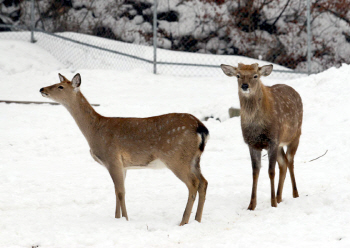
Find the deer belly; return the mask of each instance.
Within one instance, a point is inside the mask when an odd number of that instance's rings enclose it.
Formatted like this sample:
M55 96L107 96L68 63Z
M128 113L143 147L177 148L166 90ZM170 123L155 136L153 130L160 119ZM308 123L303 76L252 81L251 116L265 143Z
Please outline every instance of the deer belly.
M165 163L160 160L161 159L157 159L152 161L147 164L135 165L126 166L125 169L161 169L166 168L166 167Z

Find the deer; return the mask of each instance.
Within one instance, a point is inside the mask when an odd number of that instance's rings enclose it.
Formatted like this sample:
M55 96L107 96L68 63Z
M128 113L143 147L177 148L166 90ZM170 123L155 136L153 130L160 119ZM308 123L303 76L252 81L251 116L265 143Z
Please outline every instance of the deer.
M270 180L271 192L271 207L277 207L277 203L282 202L282 195L283 187L287 171L289 169L292 184L293 196L295 198L299 197L295 179L294 168L294 159L299 143L301 132L303 116L303 106L301 96L291 87L284 84L277 84L270 87L263 84L261 80L261 76L269 76L273 69L273 64L265 65L261 67L256 63L249 65L239 63L237 67L221 64L222 71L229 77L237 76L238 86L238 93L241 110L241 126L243 138L249 149L252 167L253 183L250 203L247 210L255 210L257 203L257 187L259 174L261 166L261 152L263 149L267 150L268 156L268 172ZM277 198L275 194L275 186L274 182L276 161L278 162L279 168L279 180L277 192ZM285 145L287 147L286 154L284 150Z
M42 96L57 102L64 106L72 116L89 144L91 156L94 160L107 168L114 184L116 199L115 219L123 217L128 221L128 216L125 201L125 185L126 171L130 169L155 168L160 164L168 168L188 187L189 196L180 226L187 224L198 192L199 197L195 220L201 222L202 215L208 183L201 173L200 160L210 133L203 123L191 114L183 113L173 113L145 118L105 117L97 113L84 96L80 90L81 82L81 77L78 72L71 81L59 73L59 83L39 89Z

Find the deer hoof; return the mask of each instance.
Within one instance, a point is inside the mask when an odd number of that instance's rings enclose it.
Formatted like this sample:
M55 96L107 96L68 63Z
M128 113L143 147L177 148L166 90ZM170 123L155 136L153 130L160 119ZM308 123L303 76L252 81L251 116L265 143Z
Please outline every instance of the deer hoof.
M256 207L256 203L252 202L251 202L248 207L248 211L249 210L253 211Z
M179 226L183 226L188 223L182 222L181 222Z
M298 198L299 196L298 191L293 191L293 198Z

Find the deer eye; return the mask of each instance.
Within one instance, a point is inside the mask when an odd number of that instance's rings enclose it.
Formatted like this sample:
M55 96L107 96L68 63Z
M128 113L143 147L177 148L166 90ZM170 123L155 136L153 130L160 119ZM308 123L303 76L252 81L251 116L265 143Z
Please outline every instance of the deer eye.
M64 89L64 87L62 86L58 86L59 89Z
M240 77L240 75L238 73L236 77L239 79Z
M254 75L255 80L257 77L258 79L258 75Z

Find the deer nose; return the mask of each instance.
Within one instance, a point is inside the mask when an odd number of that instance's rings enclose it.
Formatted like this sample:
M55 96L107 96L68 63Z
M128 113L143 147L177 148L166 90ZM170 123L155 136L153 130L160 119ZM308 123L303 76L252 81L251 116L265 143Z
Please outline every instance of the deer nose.
M241 88L244 90L247 90L249 87L249 85L247 84L242 84Z
M41 87L40 92L43 92L44 90L44 88L42 88Z

